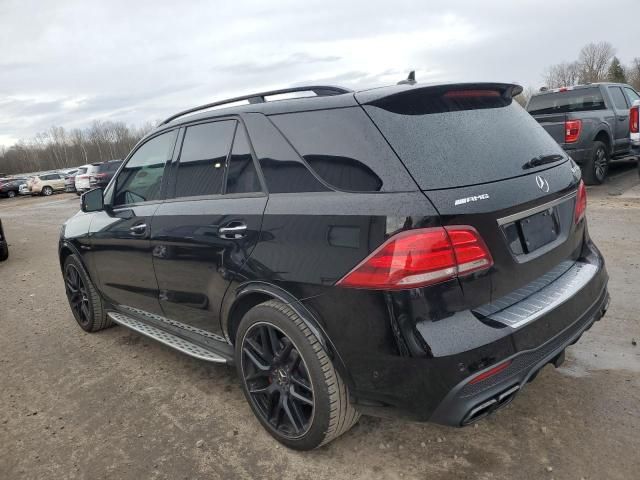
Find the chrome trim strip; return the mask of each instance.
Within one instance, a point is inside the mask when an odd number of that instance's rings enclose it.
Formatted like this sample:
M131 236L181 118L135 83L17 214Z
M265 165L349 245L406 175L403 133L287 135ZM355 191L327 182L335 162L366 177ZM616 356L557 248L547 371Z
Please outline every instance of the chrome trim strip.
M116 312L108 312L107 314L111 320L118 324L128 328L172 348L192 357L202 360L215 363L227 363L226 359L208 350L185 339L123 314Z
M576 197L577 193L573 192L569 194L546 203L505 217L499 218L497 221L500 226L511 223L520 219L525 218L548 209L555 206L560 204L572 198Z
M598 273L598 266L587 263L577 262L570 269L556 280L519 302L485 317L509 327L516 329L537 319L569 299L587 284Z

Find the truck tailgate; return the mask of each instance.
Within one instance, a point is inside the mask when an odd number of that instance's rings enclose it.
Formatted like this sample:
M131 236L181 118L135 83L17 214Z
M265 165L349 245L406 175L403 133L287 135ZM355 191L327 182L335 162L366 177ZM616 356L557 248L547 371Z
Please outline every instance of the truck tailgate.
M543 114L533 115L533 117L553 138L558 144L562 145L564 142L565 134L564 130L565 126L566 114L561 113L557 114Z

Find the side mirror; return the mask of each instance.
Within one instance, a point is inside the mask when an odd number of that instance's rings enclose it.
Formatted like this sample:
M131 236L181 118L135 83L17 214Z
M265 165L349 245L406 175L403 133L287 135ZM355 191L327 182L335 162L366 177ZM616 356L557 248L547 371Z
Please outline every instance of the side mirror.
M104 202L103 191L101 188L97 188L84 193L81 197L81 210L84 212L91 212L100 211L104 209Z

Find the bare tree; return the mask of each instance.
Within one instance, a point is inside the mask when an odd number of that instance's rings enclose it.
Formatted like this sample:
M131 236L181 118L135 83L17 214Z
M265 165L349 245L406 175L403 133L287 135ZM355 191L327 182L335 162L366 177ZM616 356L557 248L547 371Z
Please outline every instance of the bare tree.
M626 68L628 82L637 90L640 90L640 57L635 57L632 61L630 65Z
M520 105L524 107L536 90L533 87L529 86L525 88L524 88L522 92L514 98Z
M546 86L550 88L555 88L565 86L577 85L580 79L581 65L577 62L563 62L558 64L550 66L544 76Z
M606 80L608 67L611 60L615 53L615 50L611 44L607 42L600 42L596 43L591 43L583 47L580 52L578 61L580 65L580 83L589 83L602 81Z
M59 126L53 126L47 131L38 133L31 139L21 140L12 146L0 148L0 171L8 173L20 173L47 170L51 170L125 157L137 142L147 133L154 128L153 124L148 122L140 126L128 126L121 122L95 121L86 129L76 129L69 131Z

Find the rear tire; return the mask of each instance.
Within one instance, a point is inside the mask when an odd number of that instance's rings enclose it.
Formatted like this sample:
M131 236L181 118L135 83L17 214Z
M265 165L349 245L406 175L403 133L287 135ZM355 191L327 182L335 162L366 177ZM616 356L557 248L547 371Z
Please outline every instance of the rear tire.
M110 327L113 323L106 314L103 307L102 302L97 290L85 270L78 257L74 253L66 258L63 267L63 275L65 283L65 289L70 306L74 317L82 329L88 332L95 332Z
M49 196L53 194L53 190L52 187L48 186L44 186L46 187L43 187L41 193L45 196Z
M10 191L7 192L7 196L10 198L14 198L16 195L15 191L10 190Z
M348 389L317 338L298 314L288 306L278 301L271 300L254 307L245 315L239 325L236 337L236 363L245 396L260 423L277 441L290 448L298 450L311 450L331 441L347 431L358 421L360 414L350 403Z
M609 153L606 145L600 141L594 141L591 157L584 163L583 172L583 176L584 180L587 185L598 185L603 183L606 179L608 173L609 163Z

